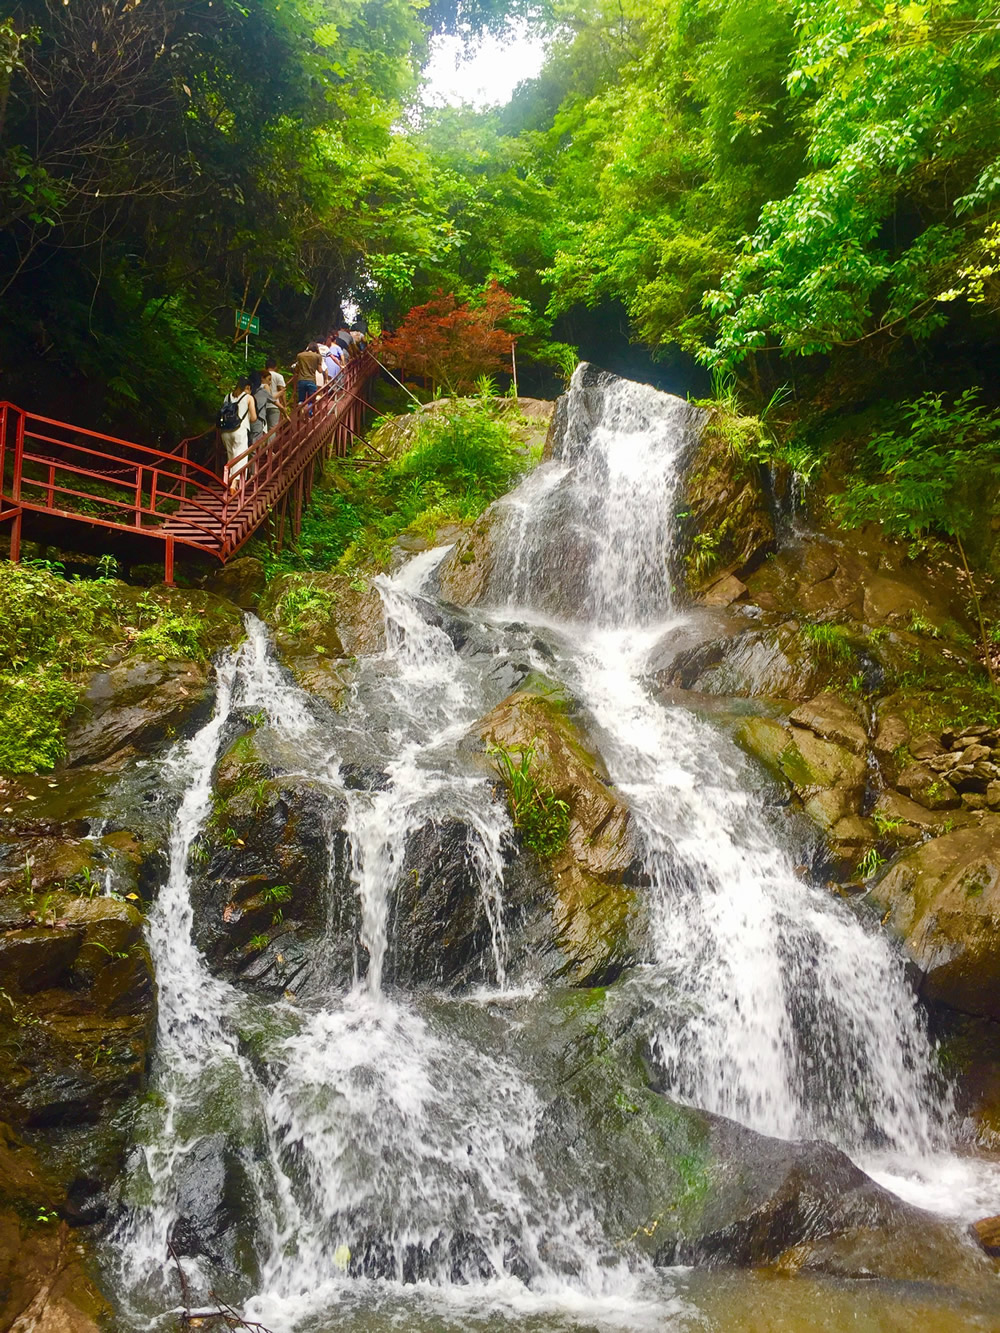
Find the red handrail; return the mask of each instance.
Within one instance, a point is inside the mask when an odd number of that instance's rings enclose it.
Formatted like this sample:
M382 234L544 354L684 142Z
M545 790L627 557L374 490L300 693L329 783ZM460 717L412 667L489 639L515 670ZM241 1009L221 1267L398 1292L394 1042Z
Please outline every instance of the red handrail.
M209 552L224 561L239 549L272 508L298 480L297 511L301 511L303 474L322 448L335 440L337 454L345 454L360 422L364 402L361 391L378 367L368 353L352 360L337 378L291 411L290 416L225 465L221 476L188 458L188 439L167 451L27 412L8 402L0 402L0 520L14 517L10 558L18 559L21 511L36 511L113 530L129 530L165 540L168 582L172 577L174 542ZM98 506L97 513L66 505Z

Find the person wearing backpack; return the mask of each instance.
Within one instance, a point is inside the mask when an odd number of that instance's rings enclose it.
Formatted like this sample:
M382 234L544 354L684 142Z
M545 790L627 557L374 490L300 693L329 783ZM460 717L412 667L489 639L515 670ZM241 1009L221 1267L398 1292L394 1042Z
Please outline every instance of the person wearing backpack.
M227 395L220 410L217 423L226 452L229 465L229 485L231 493L238 488L238 475L246 466L250 427L257 419L256 405L250 390L250 381L245 377L240 377L233 392Z

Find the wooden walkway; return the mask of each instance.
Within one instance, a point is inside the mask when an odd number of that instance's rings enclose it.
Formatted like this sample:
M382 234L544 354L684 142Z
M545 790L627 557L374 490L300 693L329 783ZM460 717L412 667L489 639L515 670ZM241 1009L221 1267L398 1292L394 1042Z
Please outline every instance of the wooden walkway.
M324 457L348 455L363 426L366 385L377 371L377 363L367 354L352 360L340 376L299 407L292 406L290 416L219 473L190 459L189 440L172 451L155 449L29 413L8 402L0 403L0 522L11 523L10 560L19 560L23 523L57 519L105 532L105 541L117 545L161 543L166 583L172 583L176 547L205 553L225 563L269 516L275 513L279 542L287 519L297 535L317 465Z

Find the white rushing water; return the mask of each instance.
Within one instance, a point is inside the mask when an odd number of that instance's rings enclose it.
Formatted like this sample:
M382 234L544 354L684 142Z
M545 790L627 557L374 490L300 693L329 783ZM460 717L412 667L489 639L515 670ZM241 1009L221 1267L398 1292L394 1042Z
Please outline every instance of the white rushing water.
M140 1126L127 1213L116 1238L117 1269L137 1323L180 1299L163 1259L169 1238L182 1234L191 1185L205 1154L243 1185L248 1216L238 1254L256 1292L247 1310L276 1331L318 1319L369 1283L416 1283L463 1308L524 1320L558 1309L566 1327L686 1327L686 1312L662 1283L651 1297L649 1266L606 1241L584 1187L555 1191L538 1150L546 1109L520 1045L530 1040L531 989L510 985L512 924L502 889L512 833L504 805L461 750L472 725L497 701L482 655L462 656L429 590L444 552L431 551L377 583L386 618L386 652L360 666L350 700L335 720L304 695L274 663L262 625L249 618L247 643L220 668L216 712L198 735L174 749L166 779L184 790L171 830L169 877L149 917L160 999L153 1098ZM645 682L650 658L686 620L673 598L671 562L679 475L698 417L683 401L622 380L590 387L585 367L573 378L561 449L503 502L503 542L480 623L498 662L510 652L559 677L587 710L604 764L633 811L644 849L652 956L622 984L635 996L666 1093L781 1138L828 1137L919 1202L981 1198L982 1178L946 1152L952 1110L899 958L882 936L826 891L803 882L772 830L746 759L720 731L686 710L659 702ZM350 987L318 983L307 999L261 1002L212 976L192 940L191 850L211 811L213 768L239 713L266 712L266 729L328 798L348 839L351 882L358 902L357 976ZM477 991L462 999L408 993L395 982L396 917L411 838L449 822L459 829L490 936ZM196 1299L206 1300L221 1258L188 1250L181 1263ZM315 892L335 892L332 852L330 877Z
M514 555L489 591L512 614L563 611L561 671L598 724L602 756L641 825L653 887L651 919L656 961L641 979L660 1014L654 1041L669 1094L784 1138L825 1136L851 1151L888 1148L919 1157L944 1144L949 1108L911 988L890 944L826 892L804 885L773 836L738 751L712 726L681 707L665 707L653 698L644 682L649 654L685 622L671 592L672 523L684 454L697 418L684 402L622 379L596 389L587 387L588 369L580 367L570 391L563 445L555 461L512 498L507 530ZM564 563L566 551L584 548L590 552L569 606L559 600L546 572ZM524 504L529 486L540 502ZM588 608L582 625L576 606Z

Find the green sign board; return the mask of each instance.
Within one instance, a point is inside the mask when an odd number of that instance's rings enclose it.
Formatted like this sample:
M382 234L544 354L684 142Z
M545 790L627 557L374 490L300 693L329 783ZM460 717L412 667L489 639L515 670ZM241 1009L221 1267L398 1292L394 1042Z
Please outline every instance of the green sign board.
M237 311L237 323L240 331L247 331L251 334L255 335L259 334L260 329L259 318L255 316L251 317L248 312Z

